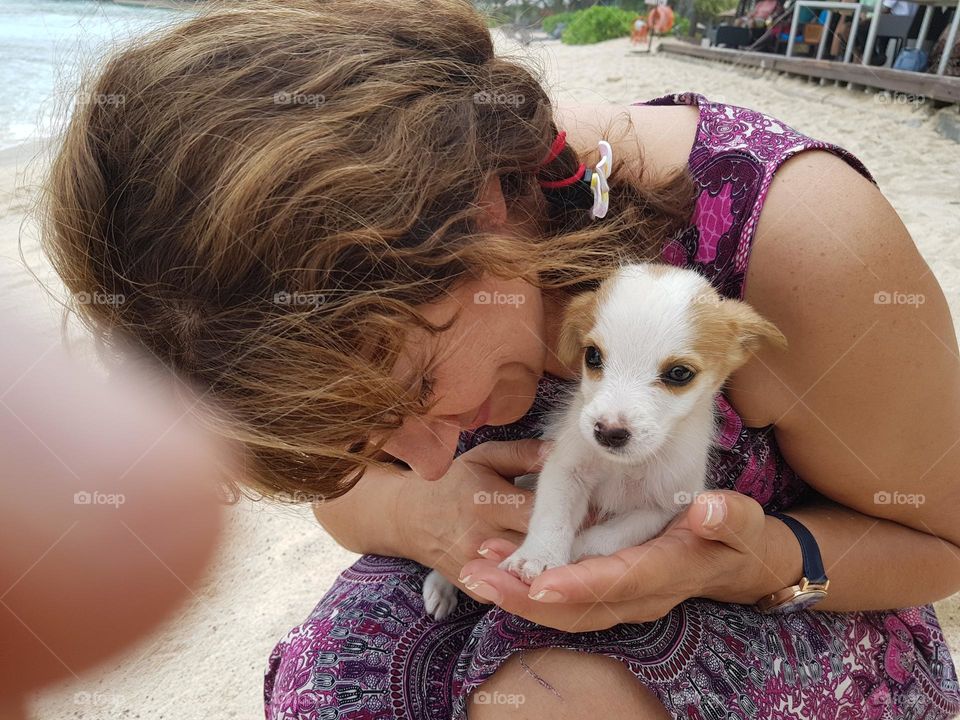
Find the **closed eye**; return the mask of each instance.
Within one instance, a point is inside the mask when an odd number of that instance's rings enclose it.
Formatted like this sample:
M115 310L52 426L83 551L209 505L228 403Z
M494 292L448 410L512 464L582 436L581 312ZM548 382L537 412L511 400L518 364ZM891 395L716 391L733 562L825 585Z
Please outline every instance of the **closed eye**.
M426 403L434 399L435 393L435 386L436 382L434 377L424 377L421 383L420 396L421 400Z

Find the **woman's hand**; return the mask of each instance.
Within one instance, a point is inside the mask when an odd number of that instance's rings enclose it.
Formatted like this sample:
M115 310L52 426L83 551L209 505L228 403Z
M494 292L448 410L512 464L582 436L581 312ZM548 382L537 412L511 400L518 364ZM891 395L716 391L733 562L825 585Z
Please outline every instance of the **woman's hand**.
M796 582L799 576L781 579L770 573L765 560L769 524L782 522L765 516L761 506L748 496L732 491L715 490L701 495L669 524L662 534L640 546L627 548L609 556L587 558L571 565L546 570L529 586L513 575L497 568L497 564L515 549L515 544L502 538L492 538L482 544L483 558L469 561L462 567L460 587L538 624L572 632L605 629L620 623L637 623L655 620L667 614L674 606L691 597L706 597L727 602L752 603L760 597L748 589L756 586L756 573L770 574L770 592ZM778 534L777 542L787 538Z
M515 487L509 479L540 470L543 462L538 451L545 442L534 438L515 441L487 441L456 458L442 479L429 483L417 477L398 497L402 541L407 550L404 555L436 570L455 584L463 565L476 557L481 543L491 538L508 544L521 542L527 529L533 498L532 492ZM486 600L466 590L472 597L482 602Z

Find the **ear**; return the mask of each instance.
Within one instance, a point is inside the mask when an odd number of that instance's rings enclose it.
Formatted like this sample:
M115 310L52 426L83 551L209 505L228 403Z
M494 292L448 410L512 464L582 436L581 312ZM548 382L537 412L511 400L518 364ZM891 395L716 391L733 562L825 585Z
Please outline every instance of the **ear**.
M724 298L721 304L736 336L737 342L744 351L754 351L760 348L765 343L782 350L788 349L787 339L773 323L764 318L745 302Z
M579 370L581 365L584 338L594 326L597 297L597 291L589 291L574 296L565 309L559 335L557 356L561 363L567 367Z
M487 180L482 190L478 203L485 211L478 223L480 230L485 231L493 230L506 223L507 215L505 200L502 191L499 174L494 173Z

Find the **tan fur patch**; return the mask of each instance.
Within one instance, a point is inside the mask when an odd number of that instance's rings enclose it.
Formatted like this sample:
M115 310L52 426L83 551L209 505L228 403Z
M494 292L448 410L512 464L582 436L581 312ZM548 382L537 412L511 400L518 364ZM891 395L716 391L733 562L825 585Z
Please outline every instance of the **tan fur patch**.
M598 302L598 291L588 291L575 296L566 307L559 335L557 357L564 365L572 369L580 368L582 364L582 356L586 336L595 325Z
M661 376L667 373L670 369L676 365L682 365L691 369L694 373L699 374L703 366L702 360L696 357L675 355L669 357L660 365L659 370ZM696 377L692 381L684 385L675 385L667 383L663 383L664 387L670 392L678 395L685 392L696 384Z
M583 356L584 347L595 345L603 355L604 349L595 339L589 337L590 331L595 327L598 311L610 291L610 280L606 280L594 291L583 292L575 296L566 307L559 334L557 356L561 363L572 369L584 369ZM599 377L602 371L589 368L585 369L595 377Z
M695 349L721 377L726 377L748 361L752 352L758 350L764 343L786 350L787 340L775 325L761 316L748 303L720 297L714 290L713 295L704 295L692 304L692 319L694 327Z

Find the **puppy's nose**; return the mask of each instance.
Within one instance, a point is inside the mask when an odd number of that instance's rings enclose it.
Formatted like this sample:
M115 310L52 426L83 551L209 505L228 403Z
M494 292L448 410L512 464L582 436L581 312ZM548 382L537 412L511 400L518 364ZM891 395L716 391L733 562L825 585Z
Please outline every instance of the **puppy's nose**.
M597 421L594 426L594 435L599 444L606 447L615 448L623 446L630 439L630 433L626 428L612 425L607 425L601 421Z

